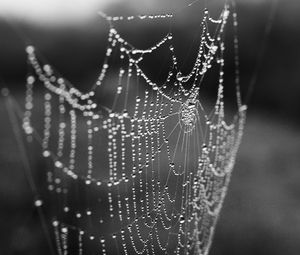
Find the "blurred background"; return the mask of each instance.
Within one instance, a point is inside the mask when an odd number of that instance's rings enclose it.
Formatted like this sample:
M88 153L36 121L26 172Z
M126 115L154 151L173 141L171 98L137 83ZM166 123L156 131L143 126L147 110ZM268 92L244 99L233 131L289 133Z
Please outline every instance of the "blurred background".
M238 155L228 194L218 223L210 255L296 255L300 254L300 76L300 2L296 0L237 0L237 9L239 20L239 30L242 92L245 96L252 80L256 77L255 87L249 103L248 116L243 140ZM179 59L182 63L187 51L197 46L194 39L199 30L201 3L194 3L192 12L184 7L192 1L166 0L51 0L36 1L30 0L1 0L0 5L0 74L3 80L1 86L8 86L14 95L22 102L24 96L27 67L24 47L27 43L34 44L41 54L65 77L82 90L91 87L98 73L105 54L108 27L105 21L97 13L98 9L111 15L126 15L177 12L172 28L174 36L178 38L176 48ZM32 202L32 195L25 177L3 99L0 99L0 118L0 254L46 254L47 244L42 232L41 225ZM118 25L121 34L136 45L145 48L151 45L168 30L169 23L165 21L153 22L127 23ZM267 37L265 33L274 1L278 2L271 30ZM212 12L217 10L213 3ZM220 1L211 1L217 5ZM263 48L264 55L260 57Z

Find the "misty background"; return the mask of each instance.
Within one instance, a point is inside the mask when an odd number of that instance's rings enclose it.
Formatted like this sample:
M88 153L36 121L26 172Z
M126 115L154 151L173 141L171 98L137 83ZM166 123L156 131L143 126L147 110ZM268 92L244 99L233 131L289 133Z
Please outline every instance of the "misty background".
M237 0L237 9L239 24L241 84L244 98L255 74L258 78L250 101L244 136L238 155L230 186L217 227L210 255L283 255L298 255L300 251L300 77L300 2L296 0L279 0L269 36L265 36L266 27L269 21L271 10L277 0ZM195 36L199 31L200 16L196 10L202 11L200 3L194 3L192 12L184 7L192 1L166 0L85 0L69 1L51 0L38 1L28 0L1 0L0 5L0 65L1 87L7 86L22 103L25 90L25 80L27 72L25 45L33 44L48 62L75 86L83 90L90 88L96 78L104 58L108 29L106 22L97 13L98 9L110 15L128 15L154 13L164 13L180 10L176 15L172 29L174 36L177 40L176 49L179 59L182 63L187 51L191 49L190 56L197 47ZM18 158L18 150L4 104L1 98L0 117L0 254L47 254L47 246L33 202L32 194L24 175L21 162ZM169 29L169 23L165 21L154 22L145 22L117 24L117 27L122 35L137 46L145 48L151 45ZM260 55L264 44L265 49L262 59ZM188 70L188 65L181 65Z

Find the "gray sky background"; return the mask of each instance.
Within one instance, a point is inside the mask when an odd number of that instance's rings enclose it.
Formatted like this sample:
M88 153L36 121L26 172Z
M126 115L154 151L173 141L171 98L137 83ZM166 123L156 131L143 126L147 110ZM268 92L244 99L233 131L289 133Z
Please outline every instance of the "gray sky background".
M144 13L164 11L168 11L169 7L176 9L179 9L193 2L193 0L185 0L181 1L175 0L98 0L38 0L0 0L0 16L11 19L16 19L46 25L76 24L96 18L95 17L97 10L105 10L113 5L121 5L126 6L134 12ZM295 10L295 6L300 6L299 0L279 0L285 2L285 7L288 12ZM262 4L277 0L236 0L241 4L249 4L253 5ZM222 2L226 0L210 0L210 2Z

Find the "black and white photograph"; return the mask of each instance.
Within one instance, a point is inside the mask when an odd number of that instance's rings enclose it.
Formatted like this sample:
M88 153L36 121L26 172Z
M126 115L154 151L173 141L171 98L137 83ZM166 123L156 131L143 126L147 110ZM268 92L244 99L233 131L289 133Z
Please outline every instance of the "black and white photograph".
M0 255L242 255L300 255L300 0L0 0Z

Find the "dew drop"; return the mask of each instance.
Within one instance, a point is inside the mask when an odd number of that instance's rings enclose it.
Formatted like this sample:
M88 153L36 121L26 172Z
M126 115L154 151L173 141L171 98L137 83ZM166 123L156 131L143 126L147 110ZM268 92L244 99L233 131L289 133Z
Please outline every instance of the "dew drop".
M41 207L43 205L43 201L39 199L37 199L36 201L35 199L34 205L37 207Z

